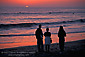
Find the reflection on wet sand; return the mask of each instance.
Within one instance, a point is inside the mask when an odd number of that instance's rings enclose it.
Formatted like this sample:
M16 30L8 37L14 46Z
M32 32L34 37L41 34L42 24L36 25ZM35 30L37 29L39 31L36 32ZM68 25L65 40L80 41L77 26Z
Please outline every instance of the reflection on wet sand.
M0 49L7 48L17 47L22 46L29 46L36 45L37 44L36 37L34 36L16 36L12 37L1 37L0 40L1 38L0 43ZM85 39L85 33L73 33L71 34L67 34L67 37L65 39L67 40L65 42L73 41ZM59 43L59 39L57 35L58 34L52 34L52 38L51 36L52 40L52 43ZM45 43L45 38L44 36L43 39L44 42L42 43Z

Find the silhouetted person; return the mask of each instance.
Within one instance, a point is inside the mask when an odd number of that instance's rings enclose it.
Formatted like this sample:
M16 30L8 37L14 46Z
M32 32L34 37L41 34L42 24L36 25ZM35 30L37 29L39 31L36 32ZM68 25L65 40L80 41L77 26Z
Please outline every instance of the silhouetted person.
M44 33L45 39L45 48L47 52L49 52L51 41L50 42L51 33L49 32L49 28L46 28L46 32Z
M64 31L63 26L60 26L58 34L59 40L59 45L61 53L63 50L64 52L64 41L65 41L64 37L66 36L66 32Z
M74 13L73 12L73 14L74 14Z
M38 52L44 51L43 50L43 34L41 29L41 25L40 24L38 29L37 29L35 33L37 41Z

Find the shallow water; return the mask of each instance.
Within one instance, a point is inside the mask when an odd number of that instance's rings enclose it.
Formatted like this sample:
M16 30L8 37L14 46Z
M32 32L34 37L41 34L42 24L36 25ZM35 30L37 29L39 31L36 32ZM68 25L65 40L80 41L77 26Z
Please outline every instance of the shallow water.
M39 24L43 25L42 26L42 28L43 34L46 30L46 27L49 27L50 28L50 32L52 33L51 39L52 37L53 43L58 43L58 39L57 35L59 28L60 25L62 25L67 34L66 38L66 42L79 40L84 39L85 39L85 9L83 8L1 8L0 11L0 49L7 48L16 47L23 46L36 45L36 39L34 34L35 34L36 29L37 29Z

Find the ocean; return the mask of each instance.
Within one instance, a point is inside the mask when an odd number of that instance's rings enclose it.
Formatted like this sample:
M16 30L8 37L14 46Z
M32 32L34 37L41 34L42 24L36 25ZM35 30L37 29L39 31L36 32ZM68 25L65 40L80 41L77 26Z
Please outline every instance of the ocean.
M79 40L85 39L85 8L68 8L62 7L64 8L58 7L41 7L43 8L39 7L27 7L29 8L23 7L3 7L1 8L0 9L0 49L9 48L24 46L29 46L36 45L37 43L36 37L35 36L35 32L38 27L39 23L40 24L42 25L42 30L44 35L45 32L47 27L49 27L49 29L52 35L51 34L52 42L53 43L58 43L59 41L59 39L57 35L59 30L59 27L62 26L63 26L66 33L67 34L65 38L65 42L67 42ZM45 38L43 35L43 37L43 42Z

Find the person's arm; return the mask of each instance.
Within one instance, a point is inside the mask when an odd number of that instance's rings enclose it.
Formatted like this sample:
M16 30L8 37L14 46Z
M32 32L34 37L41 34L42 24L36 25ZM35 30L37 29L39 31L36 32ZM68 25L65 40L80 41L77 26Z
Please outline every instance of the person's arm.
M36 40L38 38L37 33L37 29L35 32Z
M44 35L45 37L45 32Z
M35 36L37 31L37 29L35 32Z
M50 36L51 38L51 34L50 32Z
M58 38L59 36L59 31L58 33Z
M43 33L41 29L41 34L43 38Z
M66 32L64 30L64 35L66 38Z

